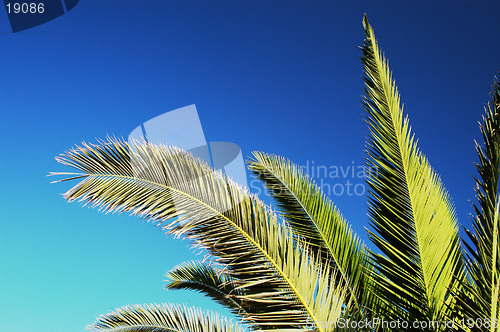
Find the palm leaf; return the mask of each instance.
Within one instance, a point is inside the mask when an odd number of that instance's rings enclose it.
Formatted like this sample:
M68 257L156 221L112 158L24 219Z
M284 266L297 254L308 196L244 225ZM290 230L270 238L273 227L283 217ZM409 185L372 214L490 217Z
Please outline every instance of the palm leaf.
M242 332L245 330L241 326L237 325L215 313L208 312L204 312L199 309L173 305L161 304L163 305L154 304L150 305L142 305L125 306L105 315L101 315L94 324L86 328L92 331L135 332Z
M239 300L242 294L236 286L236 281L232 278L222 269L197 261L185 262L171 269L166 275L167 280L166 289L173 289L182 290L187 289L197 291L209 297L229 309L234 313L241 316L246 316L247 310Z
M480 177L476 181L476 195L479 205L474 204L475 216L473 220L474 234L471 230L466 231L473 245L463 242L468 249L468 267L471 283L465 284L466 290L462 295L461 307L468 319L496 322L500 321L500 308L499 304L500 288L500 233L499 208L500 200L498 190L500 167L500 86L497 80L493 87L493 100L487 105L481 129L485 147L481 147L476 141L476 147L479 157L479 162L476 166ZM487 331L500 331L500 325L491 324ZM476 326L476 330L484 330L485 327Z
M365 304L364 293L366 282L364 272L370 274L370 271L365 271L368 266L366 259L366 250L360 239L356 235L333 203L301 168L285 158L260 152L253 152L254 159L248 160L249 168L257 177L263 181L271 196L277 200L279 209L296 233L305 239L317 255L322 255L325 262L331 262L333 267L337 270L341 283L349 289L352 299L360 314Z
M454 207L440 179L418 147L410 128L408 118L404 118L399 95L386 60L379 50L374 33L365 15L364 22L366 38L362 51L366 85L363 105L366 111L370 134L367 142L368 166L379 171L369 175L369 217L375 232L369 232L370 238L384 255L372 254L382 275L375 280L381 288L380 297L391 305L392 311L387 315L401 315L400 318L410 321L423 320L439 320L449 313L447 304L452 300L448 292L454 287L463 270L460 244Z
M334 321L340 317L344 305L345 291L334 284L331 270L301 248L307 246L297 242L288 226L278 222L277 216L259 200L188 153L175 148L149 144L130 144L113 139L98 145L85 144L58 158L59 162L82 171L64 180L83 179L63 196L70 201L80 200L106 211L127 211L155 221L171 234L187 237L212 254L234 280L238 280L237 286L242 293L239 300L249 308L246 319L259 325L263 329L299 329L315 325L319 331L326 331L321 322Z

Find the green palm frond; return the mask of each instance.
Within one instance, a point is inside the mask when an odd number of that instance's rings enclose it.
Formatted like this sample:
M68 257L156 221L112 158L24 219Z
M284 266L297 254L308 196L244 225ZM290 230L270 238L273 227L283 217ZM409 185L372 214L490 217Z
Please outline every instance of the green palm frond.
M166 289L175 289L179 290L184 289L195 290L209 297L229 309L234 313L240 316L246 316L247 310L243 305L239 299L243 295L236 285L236 281L232 278L222 269L214 267L213 264L208 264L198 261L192 261L190 262L185 262L171 269L166 275L167 280Z
M182 306L161 304L152 304L150 305L141 305L125 306L107 314L97 318L96 322L86 328L92 331L135 332L242 332L246 331L242 327L223 317L216 313L209 312L194 308L190 308Z
M379 50L374 33L365 15L364 22L366 38L363 48L362 60L365 72L366 95L362 104L366 111L370 134L367 142L368 166L379 171L369 175L368 182L370 187L369 208L370 221L375 231L369 234L371 239L384 255L373 254L382 276L375 279L382 289L380 296L391 305L393 314L410 321L423 320L441 320L447 313L447 303L452 300L448 292L457 285L457 280L463 272L462 257L457 224L453 205L439 177L419 149L411 131L408 118L404 118L399 95L386 59Z
M500 168L500 86L497 80L493 87L493 100L487 105L481 129L485 147L481 147L476 141L476 147L479 157L479 162L476 166L480 177L476 181L476 195L479 205L474 204L475 216L473 220L474 233L466 229L466 231L473 245L464 242L469 252L468 269L472 284L466 284L466 291L462 296L462 300L460 304L468 319L481 319L485 321L500 322L500 307L499 303L500 291L500 226L499 209L500 199L498 191ZM500 326L492 324L487 331L500 331Z
M364 293L366 282L365 273L369 274L365 248L361 241L348 224L332 201L327 197L308 175L304 174L301 168L285 158L260 152L253 152L254 159L248 160L249 168L257 177L263 181L271 196L277 200L280 211L293 228L294 232L304 238L317 255L322 255L325 262L331 262L333 267L337 270L341 283L349 289L354 303L358 309L360 314L365 304Z
M310 256L308 251L300 249L307 245L297 243L293 233L286 224L279 223L276 215L260 201L237 185L185 151L160 145L128 143L114 140L96 145L85 144L58 158L59 163L71 166L82 171L64 180L78 179L82 180L63 196L70 201L80 200L106 211L126 211L155 221L171 234L187 237L210 252L225 268L229 276L238 281L237 288L241 290L240 302L249 308L246 318L265 329L283 328L294 329L315 326L318 331L328 331L320 324L337 320L342 313L342 306L348 314L349 303L345 303L345 291L334 283L333 273L328 267L323 268L318 260Z

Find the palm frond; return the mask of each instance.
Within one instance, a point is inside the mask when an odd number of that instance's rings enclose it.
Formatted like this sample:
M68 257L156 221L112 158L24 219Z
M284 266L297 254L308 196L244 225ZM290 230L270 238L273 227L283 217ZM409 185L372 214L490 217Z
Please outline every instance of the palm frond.
M226 273L223 269L217 268L212 264L208 264L198 261L192 261L190 262L185 262L173 268L166 274L167 282L165 288L169 290L172 289L182 290L187 289L197 291L211 298L225 307L229 309L234 313L240 316L246 316L247 310L239 300L243 294L239 290L236 285L236 281Z
M263 203L240 187L185 151L160 145L144 144L132 144L111 139L98 145L85 144L58 158L60 163L74 167L82 172L66 179L83 179L63 196L70 201L80 200L106 211L125 211L153 220L171 234L187 237L212 254L234 280L238 280L237 288L242 292L240 299L249 309L245 318L259 325L263 329L301 329L313 325L320 331L325 331L320 322L336 321L343 312L349 312L344 289L335 286L330 268L322 268L320 263L306 251L300 250L307 245L297 243L289 226L278 222L278 217Z
M141 305L125 306L107 314L97 318L96 322L86 328L94 332L102 331L125 332L244 332L245 330L240 326L227 319L220 316L219 314L206 311L204 312L199 309L182 306L162 304L153 304L149 305Z
M471 230L466 230L473 246L464 241L469 253L468 269L472 284L466 284L466 290L462 295L461 307L465 314L467 319L481 319L485 321L496 322L500 320L499 292L500 288L500 226L499 209L500 199L498 191L500 168L500 86L498 80L494 84L492 93L493 99L486 107L481 130L484 141L484 148L476 142L476 148L479 158L479 162L476 166L480 177L476 179L476 197L479 205L474 204L475 216L473 220L474 234ZM500 331L500 326L492 325L488 331Z
M459 277L463 272L461 251L456 218L452 202L439 177L431 167L428 161L418 148L410 127L408 118L403 118L403 110L400 104L400 97L386 59L379 50L374 33L365 15L364 22L366 36L362 60L365 72L365 95L363 105L366 111L370 134L367 142L368 166L379 171L369 174L369 215L374 232L369 232L370 238L384 255L372 254L383 277L376 278L382 290L380 296L390 303L395 313L410 321L423 320L441 320L447 312L447 303L452 300L448 293L456 284Z
M352 299L360 314L365 304L364 294L366 283L365 276L371 272L366 270L369 266L366 261L366 250L360 239L352 230L335 205L300 167L285 158L261 152L253 152L254 159L248 160L249 168L257 177L263 181L271 196L276 199L280 211L292 227L295 233L304 238L316 255L320 255L324 258L324 262L331 262L338 274L341 283L349 289Z

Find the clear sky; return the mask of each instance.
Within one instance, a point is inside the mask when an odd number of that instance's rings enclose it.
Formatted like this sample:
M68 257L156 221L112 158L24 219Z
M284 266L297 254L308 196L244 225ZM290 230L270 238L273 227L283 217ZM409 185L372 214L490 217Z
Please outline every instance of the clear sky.
M388 58L421 148L440 175L454 200L460 223L470 225L475 154L473 139L480 139L478 125L495 75L500 68L499 1L366 1L227 1L103 1L81 1L72 11L42 26L12 34L5 11L0 10L0 134L2 189L0 193L0 330L26 332L82 331L96 316L123 305L156 302L177 302L219 310L219 306L189 292L163 291L164 272L193 256L187 248L189 242L167 238L157 229L132 216L100 214L97 210L66 203L61 195L71 184L49 184L48 172L69 170L54 162L54 157L80 142L112 135L125 136L145 121L170 110L196 104L207 141L237 143L246 157L256 150L279 154L309 168L363 239L367 222L365 196L347 192L348 182L362 194L363 179L351 174L342 175L341 170L364 165L364 144L367 130L360 102L362 91L362 71L359 47L363 43L362 15L366 13ZM312 165L339 171L338 176L318 174ZM257 188L250 179L252 190Z

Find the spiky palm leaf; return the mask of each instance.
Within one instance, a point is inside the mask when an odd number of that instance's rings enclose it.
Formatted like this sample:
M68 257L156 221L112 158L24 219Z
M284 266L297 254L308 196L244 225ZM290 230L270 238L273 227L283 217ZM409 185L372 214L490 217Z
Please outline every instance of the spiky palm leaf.
M247 310L240 301L242 294L236 285L237 281L230 277L225 270L216 267L212 264L208 264L198 261L185 262L173 268L166 274L167 282L165 288L169 290L173 289L182 290L188 289L197 291L209 297L229 309L234 313L240 316L246 316Z
M125 306L107 314L99 316L95 323L86 328L92 331L99 332L111 331L116 332L244 332L245 330L237 324L235 324L216 313L204 312L198 309L174 305L164 305L153 304L151 305L142 305Z
M476 181L476 195L479 205L474 204L475 216L473 220L474 233L466 229L469 238L472 242L472 246L464 242L469 252L468 269L472 284L465 284L466 289L462 296L460 305L467 320L471 319L475 322L477 318L483 322L490 321L491 323L489 327L476 324L468 324L476 330L500 331L500 325L493 322L499 323L500 319L500 228L499 208L500 200L498 189L500 168L500 86L497 80L492 88L493 100L487 105L481 129L485 147L481 147L476 141L476 147L479 157L479 162L476 166L480 177Z
M159 145L146 144L134 144L113 140L96 145L85 144L58 158L59 163L71 166L83 172L74 174L65 180L83 179L63 196L70 201L81 200L107 211L126 211L154 220L172 234L189 238L208 250L227 270L229 275L237 281L242 294L238 298L248 309L246 319L266 329L299 329L313 327L320 331L329 331L323 323L336 321L342 315L342 306L348 314L349 303L344 303L345 291L335 285L331 270L327 267L323 268L317 259L310 256L308 251L301 250L306 244L298 245L288 225L278 222L278 217L256 198L200 161L184 151Z
M363 308L367 305L366 292L367 283L366 274L370 274L365 247L359 238L353 231L334 204L301 168L285 158L261 152L253 152L254 159L248 161L249 168L257 177L263 181L271 196L277 200L279 209L293 228L294 232L306 240L317 255L322 255L325 263L330 263L337 270L340 283L346 286L358 311L358 319L362 319L364 315Z
M364 22L366 38L362 51L366 85L363 105L366 111L370 134L367 144L368 165L379 171L369 175L368 182L370 187L369 208L370 221L375 231L369 233L371 239L384 255L372 254L382 275L375 280L381 287L380 297L390 305L392 312L384 313L390 317L412 321L441 320L448 314L449 292L457 283L457 279L463 271L461 251L455 212L449 196L439 178L425 157L419 150L410 129L408 118L404 118L399 95L386 60L379 50L374 33L365 15Z

